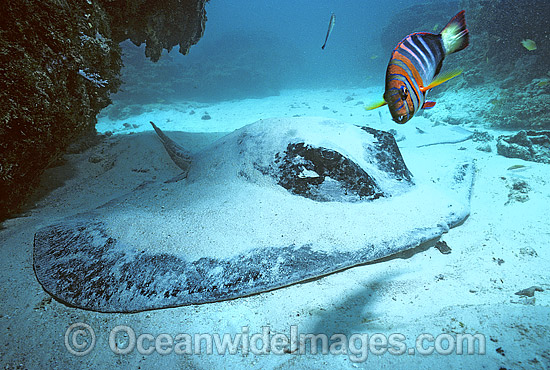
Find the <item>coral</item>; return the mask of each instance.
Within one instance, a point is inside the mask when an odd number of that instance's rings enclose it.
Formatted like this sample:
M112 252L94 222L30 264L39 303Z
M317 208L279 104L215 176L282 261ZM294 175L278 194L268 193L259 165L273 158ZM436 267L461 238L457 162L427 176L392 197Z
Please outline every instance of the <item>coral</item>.
M95 115L110 102L109 93L117 90L120 84L118 75L121 65L118 45L110 41L108 18L99 6L83 0L70 3L61 0L35 1L9 0L3 4L3 19L0 25L0 66L3 76L0 80L0 172L0 220L15 209L36 184L41 173L61 152L72 140L87 133L95 133Z
M197 43L203 35L206 19L205 4L207 0L167 0L163 1L147 0L101 0L104 9L109 13L111 20L112 38L117 43L129 39L136 45L146 44L145 54L153 61L158 61L163 49L171 50L174 46L179 45L179 53L187 54L191 46Z
M482 112L482 116L494 124L494 126L507 129L520 129L524 128L541 129L546 129L550 128L550 86L546 85L539 86L540 80L536 79L527 84L522 90L518 90L511 87L501 92L502 97L491 100L492 108Z
M462 6L467 8L468 20L471 36L470 53L457 54L457 58L465 69L464 78L467 87L479 86L484 83L499 87L501 97L492 102L494 106L489 110L481 115L495 127L507 129L521 128L538 129L550 129L550 87L543 82L548 78L549 69L547 62L550 58L550 21L547 15L550 11L550 3L545 0L528 0L520 2L509 0L496 0L494 1L462 1ZM538 48L532 51L527 50L520 42L527 37L536 41Z
M514 135L506 136L505 135L499 136L497 144L497 150L498 154L511 158L518 158L529 161L546 163L550 163L550 131L525 131L523 130Z
M87 135L95 136L96 114L110 103L109 94L117 91L121 83L120 76L121 60L119 42L130 38L135 44L146 42L146 54L153 60L158 60L163 48L170 49L175 45L180 45L180 52L185 53L202 35L206 18L204 8L205 0L175 0L159 2L148 0L76 0L72 1L60 0L8 0L2 3L2 20L0 27L0 132L0 221L15 212L36 185L43 170L64 152L69 144Z

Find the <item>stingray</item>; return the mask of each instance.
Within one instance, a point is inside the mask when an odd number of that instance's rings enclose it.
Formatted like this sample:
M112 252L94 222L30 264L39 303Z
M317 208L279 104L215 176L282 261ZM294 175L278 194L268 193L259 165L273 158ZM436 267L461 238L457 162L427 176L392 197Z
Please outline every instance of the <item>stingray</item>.
M146 183L98 208L68 217L37 231L34 240L34 271L43 288L57 299L69 305L101 312L131 312L219 301L252 295L316 278L408 250L439 237L465 220L469 213L469 201L473 178L473 164L468 161L441 166L427 162L414 176L407 167L392 135L386 132L323 118L282 118L258 121L226 135L199 152L190 154L155 127L166 149L184 172L170 181Z

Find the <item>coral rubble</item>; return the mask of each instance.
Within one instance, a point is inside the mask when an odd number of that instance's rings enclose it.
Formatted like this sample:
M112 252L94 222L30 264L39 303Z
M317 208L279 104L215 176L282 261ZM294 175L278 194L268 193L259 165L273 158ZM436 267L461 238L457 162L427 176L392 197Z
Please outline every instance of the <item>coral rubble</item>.
M521 130L517 134L508 136L503 135L498 138L497 147L498 154L511 158L518 158L529 161L546 163L550 163L550 131L529 131Z

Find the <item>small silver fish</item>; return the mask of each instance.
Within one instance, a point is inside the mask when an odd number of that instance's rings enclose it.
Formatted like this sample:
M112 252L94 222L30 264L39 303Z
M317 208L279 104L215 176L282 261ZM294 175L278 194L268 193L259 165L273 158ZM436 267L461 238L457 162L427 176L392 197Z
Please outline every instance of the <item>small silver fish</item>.
M323 51L325 47L328 39L334 27L335 21L335 15L336 14L332 13L330 19L328 28L325 40L323 45L322 47Z

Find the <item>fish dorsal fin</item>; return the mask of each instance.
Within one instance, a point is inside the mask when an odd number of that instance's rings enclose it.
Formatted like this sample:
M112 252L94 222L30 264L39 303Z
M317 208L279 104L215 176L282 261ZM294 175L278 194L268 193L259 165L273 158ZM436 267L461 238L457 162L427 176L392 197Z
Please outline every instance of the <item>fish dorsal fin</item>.
M378 102L365 106L365 110L370 111L368 110L373 110L383 106L387 104L387 102L383 100L379 102Z
M421 91L424 92L445 82L461 74L464 71L461 69L457 69L445 73L440 75L427 86L425 87L421 87Z

